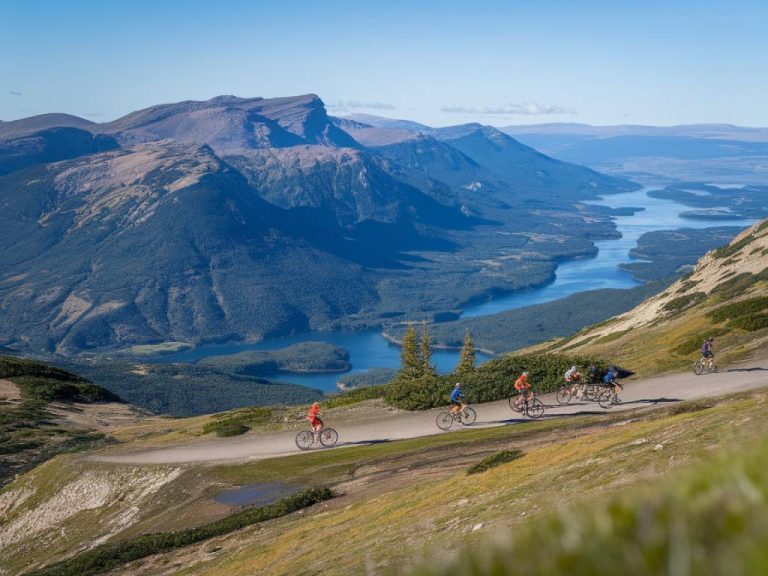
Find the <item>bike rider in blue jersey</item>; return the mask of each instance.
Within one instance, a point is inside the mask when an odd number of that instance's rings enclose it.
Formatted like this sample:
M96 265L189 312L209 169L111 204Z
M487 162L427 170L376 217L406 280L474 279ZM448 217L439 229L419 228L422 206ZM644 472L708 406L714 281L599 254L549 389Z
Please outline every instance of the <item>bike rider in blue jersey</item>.
M611 366L606 374L603 379L604 385L612 385L617 396L620 391L623 391L623 387L616 379L618 376L618 372L615 367Z
M465 405L463 401L464 395L461 388L462 384L459 382L457 382L450 396L451 405L452 405L450 410L451 414L455 414L462 410Z

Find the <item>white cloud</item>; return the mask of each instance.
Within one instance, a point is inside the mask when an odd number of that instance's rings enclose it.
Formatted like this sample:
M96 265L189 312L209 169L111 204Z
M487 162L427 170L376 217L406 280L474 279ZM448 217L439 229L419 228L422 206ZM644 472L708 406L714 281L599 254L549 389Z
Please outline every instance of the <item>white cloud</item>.
M445 113L476 114L491 115L539 115L562 114L576 114L575 110L571 108L567 108L549 104L529 103L523 103L521 104L508 104L494 107L484 106L473 106L469 107L457 106L452 106L442 107L441 111Z

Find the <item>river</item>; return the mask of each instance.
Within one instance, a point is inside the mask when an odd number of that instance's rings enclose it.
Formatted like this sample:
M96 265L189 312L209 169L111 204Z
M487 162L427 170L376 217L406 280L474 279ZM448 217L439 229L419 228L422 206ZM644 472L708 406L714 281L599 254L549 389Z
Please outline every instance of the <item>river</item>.
M599 252L595 258L567 261L558 265L554 282L534 289L510 294L468 307L461 317L472 317L492 314L529 305L552 301L582 291L604 288L629 288L639 284L630 273L617 268L619 264L630 261L629 251L637 245L637 239L645 232L686 228L705 228L715 226L735 226L746 227L754 223L753 219L737 218L717 221L682 218L679 213L692 209L673 201L649 197L645 188L637 191L613 195L592 203L618 208L635 207L643 209L630 216L613 217L622 238L595 242ZM191 362L208 356L230 354L247 350L268 350L308 341L323 341L348 349L353 369L345 374L364 372L373 367L398 368L400 361L400 349L386 340L379 331L335 331L300 334L253 344L211 344L163 357L161 362ZM335 391L339 373L307 374L280 373L268 376L272 379L314 387L329 392ZM459 351L435 349L433 353L433 361L441 373L449 372L456 366ZM477 353L477 363L490 359L488 355Z

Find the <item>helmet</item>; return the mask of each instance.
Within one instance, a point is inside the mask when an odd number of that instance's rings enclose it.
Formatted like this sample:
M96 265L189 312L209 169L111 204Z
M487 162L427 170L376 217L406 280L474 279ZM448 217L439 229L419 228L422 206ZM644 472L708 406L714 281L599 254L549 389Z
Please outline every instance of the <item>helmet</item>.
M577 366L575 365L574 364L571 368L572 371L576 371L577 370Z
M521 375L525 376L529 374L529 372L527 371L525 371L521 373L523 374Z
M319 402L315 401L313 405L313 407L319 407Z
M457 388L462 386L462 383L458 382L455 384L455 388L456 386Z

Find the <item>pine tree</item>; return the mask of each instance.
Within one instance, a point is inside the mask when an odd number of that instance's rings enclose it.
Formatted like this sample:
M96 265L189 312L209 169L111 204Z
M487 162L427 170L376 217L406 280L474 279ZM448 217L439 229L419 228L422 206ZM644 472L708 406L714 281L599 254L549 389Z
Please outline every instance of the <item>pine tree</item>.
M401 350L401 366L397 378L403 380L414 380L420 378L422 371L422 366L419 351L419 345L417 333L413 326L409 326L404 334Z
M461 350L459 362L456 369L456 375L462 375L474 372L475 368L475 350L473 340L468 329L465 334L463 345Z
M438 375L435 366L431 363L432 353L431 337L430 337L427 324L425 324L423 329L420 346L421 375L423 377L432 377Z

